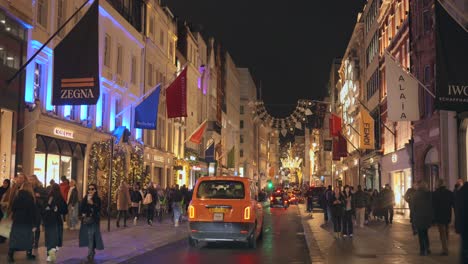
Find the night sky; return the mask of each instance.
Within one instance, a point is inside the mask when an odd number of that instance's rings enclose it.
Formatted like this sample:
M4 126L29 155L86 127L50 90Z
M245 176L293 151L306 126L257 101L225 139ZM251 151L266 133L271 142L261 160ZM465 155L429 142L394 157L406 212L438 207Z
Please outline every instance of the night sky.
M228 50L237 66L249 68L257 84L262 86L262 98L271 114L277 116L288 116L295 107L297 100L302 98L313 99L321 99L327 94L326 87L333 58L343 56L357 18L357 14L362 11L366 0L327 0L323 1L301 0L277 1L249 0L164 0L162 5L167 5L179 20L185 20L193 25L202 26L205 35L212 36L217 40Z

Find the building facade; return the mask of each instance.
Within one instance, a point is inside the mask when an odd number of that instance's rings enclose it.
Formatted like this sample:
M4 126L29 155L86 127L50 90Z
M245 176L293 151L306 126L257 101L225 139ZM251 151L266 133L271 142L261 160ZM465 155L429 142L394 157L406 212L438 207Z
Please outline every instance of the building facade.
M32 27L33 23L33 14L32 1L20 0L22 1L1 1L0 4L0 178L1 180L13 177L15 172L22 170L22 140L24 136L22 131L25 125L24 120L24 109L23 102L25 78L25 73L21 72L16 78L7 83L15 74L25 62L29 39L29 31Z

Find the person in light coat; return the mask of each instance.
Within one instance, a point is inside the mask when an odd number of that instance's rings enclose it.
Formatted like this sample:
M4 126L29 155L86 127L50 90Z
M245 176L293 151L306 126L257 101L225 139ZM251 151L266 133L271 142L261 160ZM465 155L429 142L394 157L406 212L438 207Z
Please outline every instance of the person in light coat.
M127 213L129 209L131 204L131 200L129 188L126 182L122 180L119 187L116 192L117 210L118 211L117 218L116 226L120 228L120 221L122 214L123 216L124 220L124 227L127 227Z

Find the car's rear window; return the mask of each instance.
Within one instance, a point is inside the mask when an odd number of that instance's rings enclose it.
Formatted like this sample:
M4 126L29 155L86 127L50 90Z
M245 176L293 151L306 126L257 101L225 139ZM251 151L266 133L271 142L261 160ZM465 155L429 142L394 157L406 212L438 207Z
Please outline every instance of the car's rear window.
M245 196L245 190L243 182L237 181L214 180L212 181L202 181L199 185L197 191L197 198L212 199L243 199Z

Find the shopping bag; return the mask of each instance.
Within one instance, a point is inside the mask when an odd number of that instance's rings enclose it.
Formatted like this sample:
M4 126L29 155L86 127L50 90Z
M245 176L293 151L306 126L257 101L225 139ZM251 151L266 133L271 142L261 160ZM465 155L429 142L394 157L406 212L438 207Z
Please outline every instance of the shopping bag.
M4 217L4 218L1 219L0 224L0 236L7 238L11 237L10 236L10 234L12 227L12 220L9 218Z

